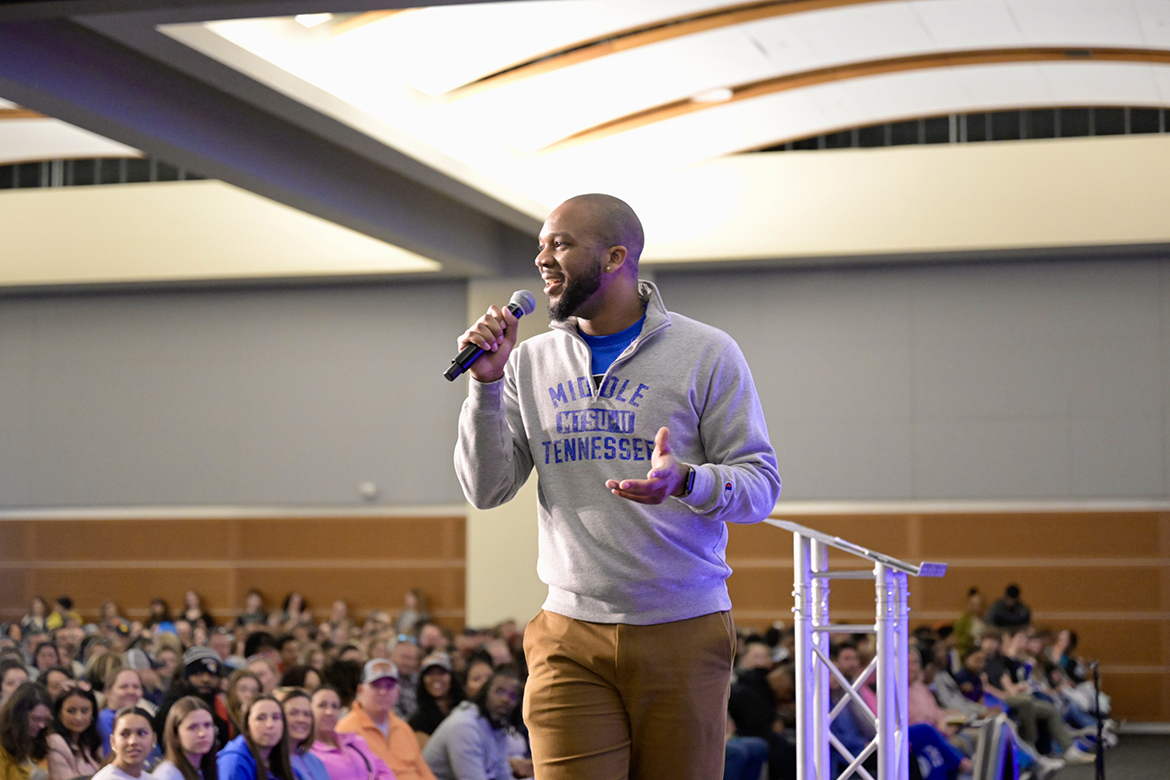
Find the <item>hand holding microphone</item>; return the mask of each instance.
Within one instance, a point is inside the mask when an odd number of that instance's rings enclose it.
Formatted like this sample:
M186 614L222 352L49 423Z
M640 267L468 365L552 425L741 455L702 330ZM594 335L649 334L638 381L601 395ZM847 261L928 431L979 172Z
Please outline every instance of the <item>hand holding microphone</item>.
M519 290L513 294L507 307L503 308L494 305L469 329L457 340L461 350L443 375L451 382L464 371L469 371L474 379L481 382L493 382L502 378L508 357L517 340L518 318L535 311L535 296L528 290Z

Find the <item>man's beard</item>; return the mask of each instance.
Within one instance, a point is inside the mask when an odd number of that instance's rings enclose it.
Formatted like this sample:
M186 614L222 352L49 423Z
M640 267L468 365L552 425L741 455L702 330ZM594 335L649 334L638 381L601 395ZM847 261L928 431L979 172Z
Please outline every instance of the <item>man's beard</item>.
M562 293L558 301L549 303L548 310L550 316L554 321L561 322L576 314L578 308L582 305L599 289L601 282L601 270L600 265L593 265L588 273L578 279L570 279L566 277Z

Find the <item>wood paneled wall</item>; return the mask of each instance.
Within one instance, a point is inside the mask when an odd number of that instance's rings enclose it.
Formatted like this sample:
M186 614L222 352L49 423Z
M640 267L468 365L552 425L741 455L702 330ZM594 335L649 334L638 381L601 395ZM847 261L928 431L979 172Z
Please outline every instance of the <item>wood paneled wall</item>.
M465 518L459 515L437 516L143 519L0 520L0 619L13 620L24 614L32 597L39 594L49 600L68 593L85 618L96 617L102 600L112 597L128 617L144 617L151 597L163 597L177 610L187 589L196 590L216 619L230 619L240 612L246 590L256 586L267 596L270 610L277 607L289 591L300 591L319 619L328 615L333 600L343 598L359 618L374 609L402 610L404 592L416 586L426 594L436 622L453 629L462 629L465 612Z
M1019 583L1022 600L1032 608L1034 625L1076 630L1083 656L1101 661L1102 689L1113 696L1115 716L1140 721L1170 721L1170 513L1146 511L1058 512L879 513L870 515L810 514L785 511L775 515L911 562L937 561L949 564L944 579L910 578L911 626L952 622L964 608L967 590L974 585L982 591L988 606L1002 595L1007 583ZM727 560L735 572L728 582L738 624L763 628L778 619L792 625L792 535L773 526L730 526ZM872 622L876 598L873 582L833 580L829 613L839 622ZM835 551L830 557L831 568L865 568L860 560Z

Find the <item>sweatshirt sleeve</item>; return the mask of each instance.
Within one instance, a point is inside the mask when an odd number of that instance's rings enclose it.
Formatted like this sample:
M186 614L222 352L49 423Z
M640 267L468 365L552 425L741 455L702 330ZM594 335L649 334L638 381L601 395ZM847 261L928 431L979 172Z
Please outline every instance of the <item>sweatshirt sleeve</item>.
M469 394L462 407L459 420L458 440L455 452L455 470L466 498L475 508L488 509L502 505L511 499L526 481L533 467L533 461L524 432L518 402L513 364L509 362L504 379L491 383L482 383L470 378Z
M447 757L454 777L460 780L487 780L486 751L482 736L474 721L462 720L458 724L453 723L446 745Z
M773 510L781 489L775 453L770 441L762 409L750 370L737 344L728 336L713 364L700 417L699 434L706 457L706 463L692 464L696 470L694 486L690 494L678 500L710 519L739 523L756 523L769 516Z

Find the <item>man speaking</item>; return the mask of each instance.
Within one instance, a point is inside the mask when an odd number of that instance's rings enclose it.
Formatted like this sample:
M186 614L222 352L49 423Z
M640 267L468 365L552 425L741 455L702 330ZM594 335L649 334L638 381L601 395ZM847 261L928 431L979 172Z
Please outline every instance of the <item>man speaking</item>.
M722 776L727 701L735 641L726 582L726 522L755 523L770 514L781 488L775 458L751 375L737 344L719 330L666 310L655 285L637 279L644 232L630 206L611 196L594 194L571 198L552 212L542 227L536 265L545 283L553 329L517 346L517 319L511 311L493 305L459 340L460 348L475 343L485 352L470 368L470 393L462 408L454 465L466 497L477 508L493 508L511 499L535 467L539 476L539 575L550 591L541 613L527 627L524 645L530 673L524 703L537 780L661 778L708 780Z

